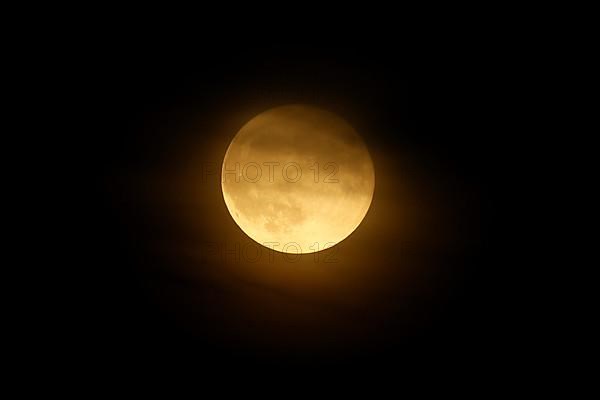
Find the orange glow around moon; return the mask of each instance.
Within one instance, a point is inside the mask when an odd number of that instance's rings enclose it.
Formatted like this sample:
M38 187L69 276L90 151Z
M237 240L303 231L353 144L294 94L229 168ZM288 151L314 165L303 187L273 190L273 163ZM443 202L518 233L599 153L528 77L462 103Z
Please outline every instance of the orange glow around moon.
M373 163L364 142L349 124L335 114L311 106L301 105L289 105L271 109L256 116L242 127L229 145L223 161L221 180L223 196L227 207L236 224L253 240L271 249L286 253L311 253L331 247L348 237L359 225L367 213L373 197L375 180Z

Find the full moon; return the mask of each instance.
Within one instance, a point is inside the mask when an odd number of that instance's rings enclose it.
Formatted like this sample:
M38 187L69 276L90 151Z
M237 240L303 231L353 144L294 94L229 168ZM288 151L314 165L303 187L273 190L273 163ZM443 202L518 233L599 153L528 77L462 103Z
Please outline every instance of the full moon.
M375 182L374 166L366 146L358 134L345 120L330 112L307 105L287 105L268 110L254 117L241 128L228 147L223 161L221 179L223 198L230 214L242 231L259 244L283 253L313 253L336 245L355 231L365 217L372 201Z

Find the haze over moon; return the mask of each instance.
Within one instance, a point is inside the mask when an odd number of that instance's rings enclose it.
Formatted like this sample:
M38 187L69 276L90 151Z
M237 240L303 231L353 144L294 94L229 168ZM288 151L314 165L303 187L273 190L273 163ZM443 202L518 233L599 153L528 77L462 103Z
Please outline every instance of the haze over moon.
M355 130L345 121L333 113L307 105L287 105L268 110L258 115L245 124L234 137L226 152L223 162L221 180L224 201L235 222L253 240L269 248L286 253L311 253L331 247L348 237L359 225L367 213L373 197L375 181L374 166L366 146Z

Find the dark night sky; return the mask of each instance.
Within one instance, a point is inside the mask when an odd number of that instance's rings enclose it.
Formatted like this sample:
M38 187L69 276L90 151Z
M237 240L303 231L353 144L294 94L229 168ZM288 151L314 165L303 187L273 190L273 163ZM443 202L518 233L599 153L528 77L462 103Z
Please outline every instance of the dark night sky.
M518 266L506 264L507 229L500 217L510 185L506 173L512 138L502 122L502 100L493 94L501 90L503 80L489 70L490 57L477 51L454 48L436 56L418 57L393 38L361 43L242 43L187 46L137 39L88 42L74 66L76 81L71 110L76 110L78 131L66 140L79 166L72 181L84 189L70 207L80 223L77 270L66 283L74 294L69 310L78 322L72 340L88 358L122 359L134 364L192 362L205 366L307 365L317 366L395 365L399 360L451 365L458 359L482 364L504 352L514 326L510 311L515 306L503 286ZM378 209L364 224L364 253L351 254L354 268L375 272L337 281L362 284L333 290L336 278L329 275L320 295L301 285L294 288L287 275L270 282L264 275L235 275L227 263L190 256L196 242L211 240L211 234L235 235L232 221L215 217L220 211L218 186L208 184L192 190L190 182L200 162L220 162L223 146L249 117L270 107L290 103L307 103L330 109L347 119L362 135L375 160L376 176L381 176ZM357 296L347 308L334 306L342 302L342 292ZM194 210L193 196L204 196L206 203ZM196 220L186 226L185 216Z

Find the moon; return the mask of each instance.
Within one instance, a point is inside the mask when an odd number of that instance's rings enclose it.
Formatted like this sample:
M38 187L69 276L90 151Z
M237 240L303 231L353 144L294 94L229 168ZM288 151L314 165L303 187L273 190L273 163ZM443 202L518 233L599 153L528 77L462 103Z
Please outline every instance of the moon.
M342 118L330 112L308 105L295 104L272 108L254 117L243 126L230 143L223 161L221 179L223 197L228 210L236 224L253 240L266 247L284 253L304 254L320 251L338 244L356 230L366 215L373 198L375 182L374 166L366 146L356 131Z

